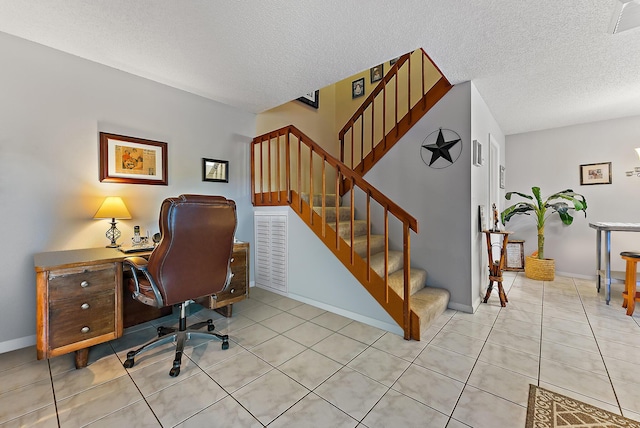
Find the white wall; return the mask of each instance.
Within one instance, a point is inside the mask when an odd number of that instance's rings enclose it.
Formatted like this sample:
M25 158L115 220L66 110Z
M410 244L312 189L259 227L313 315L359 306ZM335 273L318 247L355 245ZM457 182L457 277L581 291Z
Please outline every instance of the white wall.
M563 226L557 216L545 224L545 256L556 260L556 273L595 278L596 260L596 231L587 225L593 222L640 222L640 177L626 177L625 172L640 165L640 161L634 151L634 147L640 147L640 116L626 118L507 136L506 141L506 191L529 193L532 186L540 186L543 196L569 188L585 196L588 204L587 219L581 212L574 216L574 223L570 226ZM586 163L612 162L612 185L580 185L579 166ZM626 232L612 232L612 265L614 270L625 270L619 255L622 250L640 250L640 234ZM508 223L508 229L516 232L512 238L525 239L525 253L529 254L536 250L537 243L535 222L525 216L519 216Z
M0 249L0 291L0 352L34 343L35 325L35 278L32 256L37 252L103 246L107 244L104 234L110 224L105 220L92 220L93 215L106 195L121 195L134 218L118 223L124 239L130 239L134 224L156 232L160 202L166 197L187 193L219 194L236 200L238 208L238 239L253 242L253 210L250 202L249 145L255 133L255 115L251 114L29 42L0 33L0 53L2 60L0 71L0 195L3 201L0 222L4 245ZM100 183L98 177L98 134L102 131L168 142L169 186L114 184ZM201 182L201 161L203 157L230 160L230 183Z
M505 139L504 134L473 83L471 83L471 140L477 140L482 144L485 161L483 166L474 166L470 163L471 173L471 212L470 216L471 224L471 295L474 312L481 302L480 298L484 296L488 283L488 262L485 235L479 232L478 205L484 205L487 221L491 222L491 206L494 202L500 212L504 198L504 189L497 200L490 200L489 183L489 156L490 136L498 144L500 152L500 165L505 165Z

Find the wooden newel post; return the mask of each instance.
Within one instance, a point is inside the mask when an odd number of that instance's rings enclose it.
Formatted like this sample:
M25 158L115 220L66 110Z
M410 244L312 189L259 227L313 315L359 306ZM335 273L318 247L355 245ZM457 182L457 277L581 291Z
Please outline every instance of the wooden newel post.
M493 283L496 282L498 286L499 295L501 306L505 307L508 301L502 285L502 269L505 264L506 247L508 242L508 235L513 232L501 231L484 230L487 245L489 266L489 283L483 303L487 303L493 289ZM499 241L492 244L492 235L499 235ZM494 257L494 247L499 249L499 256L497 260Z

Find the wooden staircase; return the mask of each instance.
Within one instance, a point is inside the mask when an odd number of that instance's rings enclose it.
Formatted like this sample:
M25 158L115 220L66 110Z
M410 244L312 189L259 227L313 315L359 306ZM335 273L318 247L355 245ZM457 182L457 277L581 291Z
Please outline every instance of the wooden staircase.
M365 260L370 253L370 268L381 278L387 278L389 287L404 300L404 283L403 252L392 250L385 253L384 236L370 233L366 220L356 220L350 223L351 208L338 203L339 207L336 209L336 198L341 199L335 194L326 194L325 221L335 232L336 218L336 212L338 212L338 235L348 243L352 227L354 231L353 247L356 254ZM445 290L426 286L427 278L427 271L416 268L411 268L409 278L410 311L418 315L420 326L419 331L424 331L438 315L446 310L449 299L449 292ZM315 194L314 199L314 211L317 215L321 215L321 194ZM303 201L309 204L309 195L303 192L302 197ZM370 247L366 248L369 240Z
M421 333L448 306L449 294L446 290L426 287L427 272L410 266L410 239L412 233L418 233L417 220L365 180L363 176L452 87L421 49L402 56L385 76L339 133L341 148L338 160L294 126L290 125L254 138L251 149L251 193L254 206L289 205L386 311L403 329L405 339L420 340Z

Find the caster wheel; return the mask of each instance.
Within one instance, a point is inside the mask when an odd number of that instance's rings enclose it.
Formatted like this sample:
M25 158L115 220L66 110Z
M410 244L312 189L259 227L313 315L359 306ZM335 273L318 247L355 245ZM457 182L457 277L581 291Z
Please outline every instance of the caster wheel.
M212 324L210 325L208 325L207 328L208 331L211 332L215 330L215 326Z
M229 343L227 342L223 342L221 348L223 349L221 350L225 350L229 349Z
M169 373L171 377L177 377L179 375L180 371L180 367L173 367L170 371Z
M135 363L133 358L129 358L123 363L123 367L126 368L131 368L133 367Z

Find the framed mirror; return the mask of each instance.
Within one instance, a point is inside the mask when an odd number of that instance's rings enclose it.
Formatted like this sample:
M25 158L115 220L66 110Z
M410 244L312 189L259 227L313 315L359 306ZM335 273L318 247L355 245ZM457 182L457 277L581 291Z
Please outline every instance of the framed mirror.
M218 182L223 182L228 183L229 179L229 161L213 159L203 158L202 161L202 167L203 181Z

